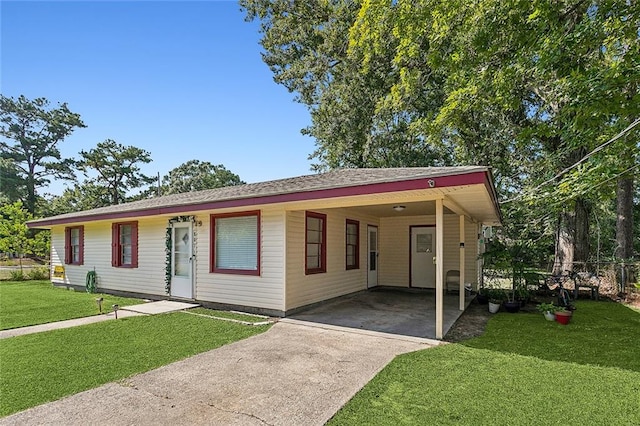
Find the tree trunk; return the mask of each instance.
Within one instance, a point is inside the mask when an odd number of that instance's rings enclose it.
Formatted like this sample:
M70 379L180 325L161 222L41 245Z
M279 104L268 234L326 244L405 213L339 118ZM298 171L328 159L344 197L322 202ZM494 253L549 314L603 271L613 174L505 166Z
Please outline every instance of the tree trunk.
M633 253L633 178L629 177L618 179L617 186L616 202L617 208L616 231L616 248L614 254L615 258L620 259L628 259L632 257Z
M582 198L577 198L575 202L575 243L574 262L580 262L582 267L586 272L586 262L588 261L590 253L590 238L589 229L590 209L586 200Z
M552 272L554 274L560 274L567 270L572 270L573 266L574 249L575 219L572 213L571 213L565 211L559 214L556 232L556 238L554 262Z

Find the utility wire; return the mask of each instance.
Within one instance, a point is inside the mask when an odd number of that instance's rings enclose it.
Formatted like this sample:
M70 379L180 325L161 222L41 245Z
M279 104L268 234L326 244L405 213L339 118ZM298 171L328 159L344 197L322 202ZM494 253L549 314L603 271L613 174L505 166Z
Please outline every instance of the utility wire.
M640 123L640 118L638 118L626 128L620 132L612 138L606 142L597 147L578 161L572 165L564 169L557 174L553 177L542 183L529 191L531 192L535 191L548 184L560 177L566 173L584 162L588 159L593 155L602 150L607 146L614 142L623 136L631 130ZM515 201L525 196L525 193L521 193L521 194L513 198L500 202L503 204L510 202ZM633 169L635 166L629 169L629 170Z
M587 191L582 191L578 194L573 195L563 199L552 205L553 206L558 206L562 203L575 198L576 196L580 196L590 192L595 189L623 175L636 168L640 167L640 164L635 164L635 165L614 176L603 181L595 185L590 187Z

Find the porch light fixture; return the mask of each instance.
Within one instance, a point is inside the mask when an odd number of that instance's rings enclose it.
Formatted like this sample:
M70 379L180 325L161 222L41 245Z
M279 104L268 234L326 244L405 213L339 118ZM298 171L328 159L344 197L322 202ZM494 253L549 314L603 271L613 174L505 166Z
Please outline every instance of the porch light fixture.
M402 205L395 205L397 206L393 206L393 210L397 211L395 212L400 212L404 210L405 210L406 206Z

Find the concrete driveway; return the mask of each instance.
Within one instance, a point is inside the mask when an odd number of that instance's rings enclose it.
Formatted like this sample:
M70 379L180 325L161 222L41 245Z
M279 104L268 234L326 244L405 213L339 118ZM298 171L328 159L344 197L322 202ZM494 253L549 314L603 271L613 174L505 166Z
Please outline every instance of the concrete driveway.
M220 425L322 425L396 355L429 347L436 343L425 339L407 338L370 332L356 332L336 327L309 326L296 320L276 323L268 332L160 368L117 383L112 383L0 419L0 424L76 425L97 424L156 425L197 424Z

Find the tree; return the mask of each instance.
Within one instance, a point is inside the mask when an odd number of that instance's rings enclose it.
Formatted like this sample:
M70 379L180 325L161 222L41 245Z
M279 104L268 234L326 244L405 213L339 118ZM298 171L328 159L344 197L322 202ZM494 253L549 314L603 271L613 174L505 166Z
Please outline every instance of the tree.
M0 157L0 199L3 203L8 202L12 203L16 201L20 200L22 194L26 192L21 180L18 176L18 169L13 160Z
M140 170L139 163L151 163L150 153L142 149L132 146L124 146L108 138L103 142L98 143L96 147L87 151L80 151L81 158L77 163L78 169L84 173L91 185L100 186L106 188L111 204L118 204L127 200L127 191L140 188L154 182L156 178L142 174Z
M26 224L27 221L33 219L33 215L24 208L21 201L17 201L11 204L6 204L0 207L0 252L13 253L18 254L22 271L22 256L29 254L37 254L43 256L48 250L48 244L47 233L38 233L34 238L31 234Z
M423 136L411 134L409 126L411 115L403 111L377 110L378 102L387 96L397 76L393 69L387 66L394 56L391 42L384 44L390 46L368 63L367 72L360 72L361 58L349 53L349 31L358 16L360 5L355 2L336 2L316 1L292 2L285 0L241 0L241 5L247 13L247 20L260 19L263 36L261 43L264 48L263 58L274 74L274 80L296 94L296 100L309 107L313 123L301 132L316 139L316 149L310 157L319 161L312 166L317 170L339 167L375 167L410 166L448 164L450 152L428 144ZM432 97L438 97L435 89ZM436 83L431 88L438 89Z
M93 182L85 182L75 185L71 188L65 188L62 195L51 198L46 208L46 216L82 211L111 205L111 197L108 188L97 184Z
M436 68L447 76L443 84L446 96L436 115L420 113L413 125L427 134L436 131L444 138L475 136L456 145L467 150L471 144L479 144L484 151L489 144L477 139L470 128L478 123L491 129L486 114L477 114L474 120L465 120L469 113L489 110L508 118L505 129L511 134L512 142L502 146L524 149L533 159L524 170L524 186L547 194L531 193L528 201L555 204L559 198L564 204L558 210L556 256L559 270L571 268L573 260L586 261L589 256L589 216L593 200L590 194L567 183L578 181L588 182L594 187L605 181L620 166L603 154L568 173L560 173L557 179L548 179L576 163L588 152L626 126L639 111L636 87L640 77L635 59L638 54L637 24L639 16L637 2L529 2L509 3L487 0L472 3L459 1L388 2L372 1L365 3L351 33L354 46L364 51L364 60L379 53L379 47L388 35L371 22L394 21L393 35L399 39L393 65L399 69L399 78L383 105L409 110L422 89L424 76ZM550 185L538 186L539 181L548 181ZM537 175L529 172L537 169L544 172ZM627 145L628 150L637 151L637 147Z
M162 183L161 194L164 195L196 191L243 184L246 183L240 180L239 176L226 169L223 165L214 165L209 162L202 162L198 160L190 160L171 170L167 175L163 177Z
M25 193L20 197L28 211L35 215L37 196L37 189L48 184L50 178L63 179L73 179L74 175L72 167L73 161L69 159L62 159L58 145L77 128L86 127L78 114L71 112L66 103L59 104L57 108L49 108L49 101L44 98L38 98L31 100L21 96L16 99L0 95L0 135L5 139L0 142L0 157L10 163L2 170L3 178L10 178L17 187L24 187Z
M318 139L315 157L328 167L451 164L471 162L493 166L499 192L511 202L504 205L506 217L520 218L519 223L556 224L556 255L559 269L570 269L574 260L586 261L590 254L589 226L594 203L608 203L595 195L618 173L629 168L639 149L636 136L592 156L579 167L571 167L593 149L602 144L626 127L640 112L637 86L640 80L638 28L640 3L635 1L518 2L443 0L404 1L370 0L358 5L346 2L306 2L304 6L286 1L246 0L240 3L247 9L247 18L260 18L265 61L271 66L277 81L301 95L297 98L311 109L312 126L304 131ZM510 241L533 237L513 226ZM305 65L315 60L320 64L304 74ZM383 153L372 163L373 153Z

